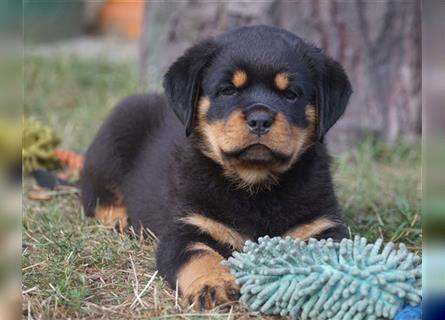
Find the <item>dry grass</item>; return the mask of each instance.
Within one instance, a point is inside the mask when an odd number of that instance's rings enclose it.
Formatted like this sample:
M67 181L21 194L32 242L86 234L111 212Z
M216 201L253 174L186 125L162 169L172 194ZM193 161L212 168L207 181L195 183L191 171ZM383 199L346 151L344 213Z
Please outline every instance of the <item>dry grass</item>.
M93 220L84 217L80 206L78 190L68 189L53 194L52 200L41 202L31 201L24 198L23 243L23 306L24 316L33 319L59 319L69 317L79 319L120 319L124 318L139 319L194 319L199 318L226 319L235 317L238 319L250 317L242 306L236 304L201 315L194 312L179 298L176 291L169 288L158 275L155 269L154 253L156 246L156 239L143 239L135 234L123 235L104 227ZM34 187L28 186L28 191Z
M153 239L142 240L135 235L122 235L104 228L95 221L84 217L81 209L77 190L66 189L54 193L51 200L38 202L27 200L25 194L23 208L23 253L22 257L23 289L23 317L31 319L194 319L228 319L269 318L248 313L243 306L236 304L201 314L193 312L159 276L155 269L154 253L157 242ZM391 149L377 142L369 140L350 151L335 158L333 167L339 200L352 233L364 235L371 240L382 237L387 241L403 241L419 253L421 246L420 208L420 149L418 145L401 144ZM118 65L95 61L88 63L65 57L60 59L28 58L25 63L26 93L25 105L26 111L54 127L64 139L64 146L83 152L102 119L117 100L139 89L136 75L128 65ZM32 189L32 181L27 181L25 191Z

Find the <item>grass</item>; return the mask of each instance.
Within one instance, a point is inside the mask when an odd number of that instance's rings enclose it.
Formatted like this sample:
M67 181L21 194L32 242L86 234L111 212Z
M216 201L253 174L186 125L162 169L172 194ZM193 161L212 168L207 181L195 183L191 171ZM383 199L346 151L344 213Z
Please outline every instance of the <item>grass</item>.
M25 95L24 108L25 114L35 117L55 129L63 139L63 145L79 152L84 152L102 121L114 105L121 99L127 95L141 91L135 66L128 64L116 64L99 58L88 62L83 61L73 57L66 56L54 59L54 58L34 56L25 58L24 69Z
M380 237L387 241L403 241L413 250L420 252L421 248L421 194L420 171L420 146L401 143L391 148L381 143L368 139L361 143L351 151L335 157L333 167L334 178L337 188L337 195L346 220L349 226L351 234L359 234L373 240Z
M54 193L50 201L33 202L24 197L23 210L23 312L25 318L36 319L67 318L80 319L143 319L246 319L259 317L248 313L242 305L233 305L230 311L218 309L206 314L199 314L187 309L187 305L166 284L156 273L154 257L156 242L153 238L141 242L136 236L118 234L106 229L93 220L84 218L80 207L78 190L62 190ZM339 201L352 234L361 234L372 240L382 236L387 241L405 242L412 249L419 253L421 249L420 168L420 146L402 143L391 148L369 138L348 152L334 157L333 170ZM115 103L124 96L141 90L132 64L116 64L101 60L84 62L72 57L61 57L51 58L27 56L25 60L25 108L27 115L32 115L55 129L63 139L63 146L83 153L101 122ZM27 180L25 191L32 187L32 181ZM149 282L148 290L140 294Z

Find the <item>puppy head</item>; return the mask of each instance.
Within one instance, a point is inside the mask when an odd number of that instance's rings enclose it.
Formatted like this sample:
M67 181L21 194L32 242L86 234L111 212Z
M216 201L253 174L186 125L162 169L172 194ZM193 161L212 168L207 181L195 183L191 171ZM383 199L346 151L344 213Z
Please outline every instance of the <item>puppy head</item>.
M173 64L166 75L164 85L170 105L186 127L186 135L193 133L203 153L223 167L225 175L245 186L269 185L290 168L304 151L314 142L321 139L344 112L352 90L348 79L340 64L325 56L319 49L305 43L298 37L284 30L265 26L255 26L237 29L194 46Z

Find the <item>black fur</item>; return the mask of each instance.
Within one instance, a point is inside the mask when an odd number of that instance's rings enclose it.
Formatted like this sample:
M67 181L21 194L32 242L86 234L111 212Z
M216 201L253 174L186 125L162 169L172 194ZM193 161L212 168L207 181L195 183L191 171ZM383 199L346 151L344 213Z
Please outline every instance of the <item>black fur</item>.
M344 112L348 103L352 90L351 85L341 65L330 58L324 57L322 62L318 65L319 81L317 88L318 90L318 99L316 104L318 108L318 115L319 119L318 128L318 137L321 139L330 128L334 125Z
M341 221L329 169L329 157L323 143L315 142L286 173L282 174L277 185L253 193L239 188L224 176L222 167L202 153L198 135L194 131L195 109L197 98L203 94L208 95L222 107L209 110L209 118L222 119L230 112L218 98L218 72L233 66L239 57L251 56L254 63L241 65L255 73L255 62L258 66L258 79L271 68L282 63L294 63L297 76L301 77L302 103L317 102L318 134L321 139L344 111L351 91L349 82L340 65L297 37L283 30L262 26L238 29L200 44L187 51L168 71L164 83L167 99L160 95L140 95L127 98L112 113L99 131L88 151L82 181L82 199L86 213L91 216L97 204L109 204L115 201L115 191L122 193L131 226L148 228L160 238L157 254L157 264L160 272L174 287L178 270L191 254L184 249L192 242L202 242L213 248L226 258L231 254L231 250L195 228L177 220L191 212L205 215L254 239L262 235L279 236L292 228L324 216L341 223L320 235L339 239L348 235ZM298 101L292 104L277 94L267 94L253 88L248 95L278 106L291 123L305 128L307 124L297 109ZM279 48L284 45L295 50L297 59ZM191 136L186 138L183 125Z
M187 137L191 133L193 126L196 102L199 97L199 91L201 84L202 73L214 54L216 53L217 47L209 40L191 48L171 66L164 79L164 87L167 93L167 98L170 105L178 117L185 126Z

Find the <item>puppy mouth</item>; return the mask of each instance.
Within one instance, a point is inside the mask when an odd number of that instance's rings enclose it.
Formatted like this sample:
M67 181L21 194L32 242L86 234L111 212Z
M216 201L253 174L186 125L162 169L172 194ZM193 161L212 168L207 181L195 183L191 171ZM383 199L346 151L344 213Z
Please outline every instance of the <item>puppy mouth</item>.
M282 153L271 149L267 146L263 144L257 143L245 147L233 150L227 151L223 151L224 159L231 160L235 159L244 162L252 163L257 164L270 164L285 163L290 160L291 156Z

